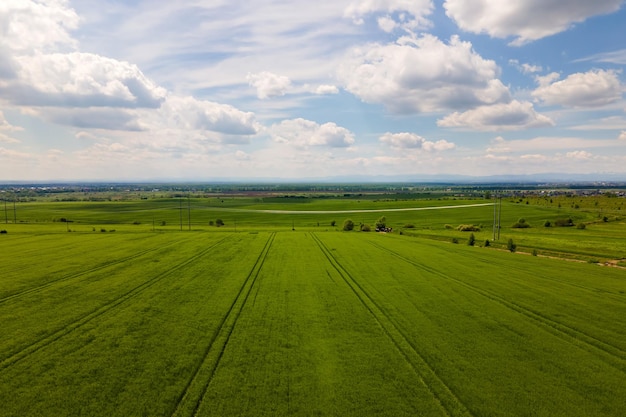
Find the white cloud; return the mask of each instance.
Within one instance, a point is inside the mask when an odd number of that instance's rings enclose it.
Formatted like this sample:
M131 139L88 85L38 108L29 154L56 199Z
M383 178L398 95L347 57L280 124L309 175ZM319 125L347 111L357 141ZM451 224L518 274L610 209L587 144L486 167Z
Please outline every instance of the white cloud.
M626 141L626 130L622 130L620 134L619 133L618 140L622 141L620 140Z
M232 106L208 101L200 100L190 97L169 96L157 111L146 111L140 121L146 129L155 130L166 128L194 131L206 131L217 132L230 135L254 135L262 128L256 121L254 113L242 111Z
M344 83L345 89L365 101L371 103L383 103L389 110L398 113L431 112L452 109L465 109L479 105L506 102L510 101L510 93L498 78L499 69L494 61L484 59L473 51L471 43L461 41L457 36L453 36L447 45L433 35L426 34L418 38L402 37L396 43L384 45L372 44L353 50L351 55L340 68L339 77Z
M386 15L378 19L379 27L386 32L390 32L396 27L400 26L412 29L422 29L430 27L431 23L426 17L431 15L434 8L432 0L355 0L345 9L344 16L350 18L357 24L363 24L363 18L368 15L372 14L385 13ZM398 15L397 21L392 18L392 14Z
M557 81L558 75L553 73L545 77L538 77L539 87L531 94L547 105L560 105L568 107L598 107L607 105L616 102L622 98L622 87L616 72L612 70L592 70L585 73L577 73L569 75L565 80Z
M74 10L70 8L68 0L53 0L45 1L23 0L3 0L0 4L0 19L2 30L2 37L0 37L0 45L15 52L24 53L29 53L33 51L55 51L61 49L75 48L77 43L70 35L68 31L77 28L80 19Z
M291 86L291 82L288 77L275 74L270 72L265 71L263 72L253 74L249 73L246 78L250 86L256 87L257 93L257 97L260 99L264 99L277 96L283 96Z
M332 85L320 85L313 90L313 93L319 95L323 95L338 94L339 90L336 86Z
M496 104L489 106L481 106L463 113L455 112L437 121L437 125L441 127L464 128L482 131L518 130L530 128L553 126L554 122L548 117L537 113L534 109L532 103L514 100L509 103L503 104Z
M593 156L594 155L587 151L582 151L578 150L580 151L577 151L567 152L565 157L578 160L587 160L592 158Z
M445 0L444 5L447 14L463 30L475 33L486 33L495 38L502 38L515 37L512 44L517 46L567 30L575 23L581 22L592 16L611 13L619 10L623 0L535 0L513 1L491 0L477 0L470 2L463 0Z
M387 132L379 138L380 142L384 143L394 149L400 150L413 149L420 149L427 152L451 150L455 148L455 144L444 140L440 140L435 142L427 140L417 134L405 132L399 133L393 133Z
M626 49L622 49L620 50L600 53L576 60L573 62L583 62L588 61L608 63L616 64L621 65L626 65Z
M269 131L274 141L281 143L287 143L298 147L319 146L325 146L338 148L351 146L355 143L354 134L347 129L330 122L321 125L315 122L300 118L296 119L283 121L270 127Z
M534 65L526 63L520 63L518 60L514 59L510 59L509 64L513 66L518 69L518 70L524 74L533 74L539 72L543 70L542 66L538 65Z

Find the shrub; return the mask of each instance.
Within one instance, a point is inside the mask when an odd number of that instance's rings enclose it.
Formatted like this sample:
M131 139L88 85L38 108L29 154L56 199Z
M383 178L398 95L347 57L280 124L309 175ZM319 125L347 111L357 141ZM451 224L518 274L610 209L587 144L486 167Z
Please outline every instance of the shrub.
M512 225L512 228L529 228L530 226L526 221L524 218L520 218L517 222Z
M334 220L330 222L330 225L333 227L335 227L336 223L336 221Z
M375 224L377 229L385 229L386 227L386 218L385 216L381 216L376 222Z
M489 247L490 245L490 241L487 239L486 238L484 245L485 247Z
M405 223L404 228L411 229L415 228L415 225L413 224L406 224Z
M102 228L101 227L100 232L104 233L105 231L106 233L106 229Z
M538 254L537 250L535 249L533 249L532 254L532 256L537 256Z
M212 220L210 220L209 223L210 226L214 226L214 221Z
M346 219L343 224L343 230L346 231L350 231L354 229L354 222L350 219Z
M474 246L476 241L475 237L473 233L471 233L468 239L468 242L467 242L469 246Z
M513 239L509 239L507 243L507 249L511 252L515 252L516 250L517 245L513 242Z
M0 234L7 234L8 233L7 230L3 230L5 229L1 230L0 229Z
M225 226L224 225L224 223L222 219L221 218L217 218L219 219L216 219L215 223L217 227Z
M576 226L576 228L582 230L586 228L586 224L584 223L578 223Z
M451 240L453 244L458 244L459 240L458 242L458 238L454 237L455 238L451 238L453 239Z
M140 225L141 223L141 222L136 220L136 221L133 222L133 225Z
M367 224L361 224L360 229L363 232L370 232L371 230L370 226Z
M475 225L471 225L463 224L457 227L457 230L466 232L467 231L472 232L476 231L476 232L480 231L480 227Z
M610 219L606 216L603 217L603 222L608 222L609 220Z
M544 224L544 227L551 227L552 225L550 221L548 220L546 220Z
M563 219L558 219L554 221L554 225L557 227L569 227L574 226L573 220L570 218L564 219L566 218L561 218Z

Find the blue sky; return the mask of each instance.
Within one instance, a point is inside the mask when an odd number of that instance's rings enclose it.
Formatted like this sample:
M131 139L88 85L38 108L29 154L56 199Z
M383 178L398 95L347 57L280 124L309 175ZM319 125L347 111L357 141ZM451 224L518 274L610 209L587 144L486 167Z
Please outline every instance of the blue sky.
M626 55L626 8L622 0L472 0L339 0L314 2L301 0L199 0L180 2L160 0L4 0L0 6L0 180L224 180L278 178L285 180L350 176L486 175L556 173L595 174L626 173L626 103L624 99Z

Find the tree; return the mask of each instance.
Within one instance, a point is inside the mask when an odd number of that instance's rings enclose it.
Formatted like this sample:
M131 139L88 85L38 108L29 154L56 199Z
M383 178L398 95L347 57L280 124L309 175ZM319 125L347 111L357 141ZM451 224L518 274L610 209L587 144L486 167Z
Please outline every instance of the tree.
M475 237L473 233L471 233L468 239L468 245L470 246L474 246L476 241Z
M350 219L346 219L343 224L343 230L345 231L349 231L353 230L354 226L354 222Z
M507 249L511 252L515 252L517 247L513 240L514 239L509 239L507 243Z
M363 232L370 232L371 230L370 226L367 224L361 224L360 229Z
M381 216L376 222L376 228L379 229L385 229L386 227L386 218L385 216Z
M334 220L332 220L330 224L333 228L336 224L336 221Z
M216 219L215 223L217 227L223 226L224 224L223 220L219 218L217 219Z

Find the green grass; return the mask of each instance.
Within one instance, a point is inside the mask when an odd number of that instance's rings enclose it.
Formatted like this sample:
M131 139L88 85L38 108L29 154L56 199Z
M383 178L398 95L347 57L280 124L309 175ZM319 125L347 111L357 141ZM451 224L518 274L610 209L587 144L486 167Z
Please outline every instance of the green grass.
M268 224L235 233L231 228L207 228L203 231L154 233L140 225L116 225L117 233L58 231L58 224L12 224L8 234L0 236L0 251L4 255L0 270L0 388L0 416L242 416L286 415L615 416L626 410L626 274L623 269L508 253L503 251L389 234L338 232L311 225L304 230L273 232ZM463 216L473 222L486 214L479 207L446 211L389 213L393 223L411 217L418 228L430 222L438 227ZM562 233L620 237L614 223L592 225L585 230L552 230L556 243ZM527 219L539 218L545 208L528 207Z

